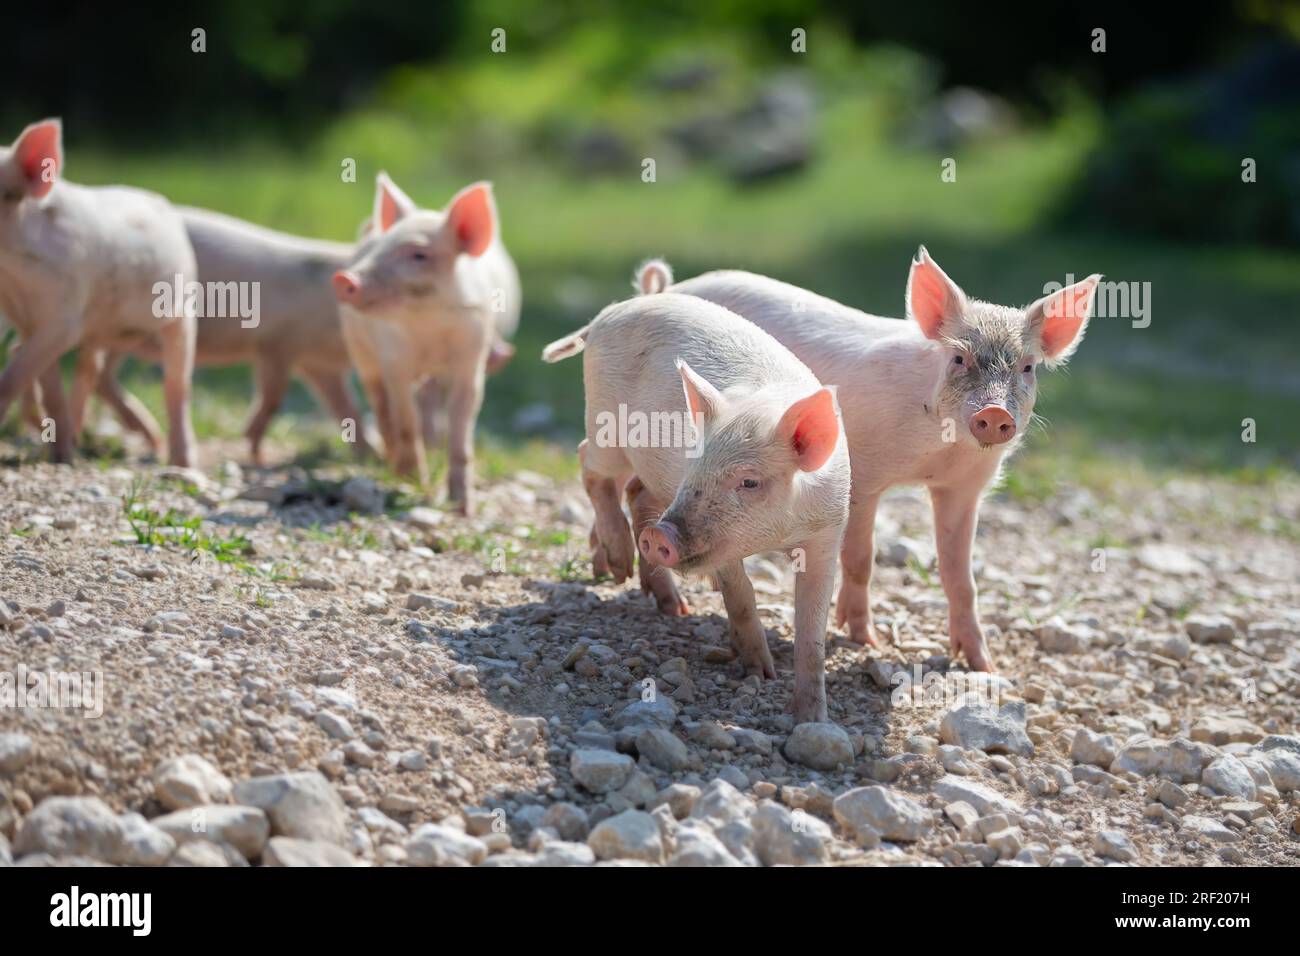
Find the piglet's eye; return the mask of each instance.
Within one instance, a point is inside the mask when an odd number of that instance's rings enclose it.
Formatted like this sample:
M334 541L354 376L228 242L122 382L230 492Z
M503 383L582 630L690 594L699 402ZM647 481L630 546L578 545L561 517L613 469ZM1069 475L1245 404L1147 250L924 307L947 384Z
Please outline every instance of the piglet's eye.
M964 364L964 358L960 355L956 355L953 360L953 364L959 366Z
M1023 369L1023 373L1029 374L1033 372L1034 368L1033 364L1031 363L1025 365Z
M760 483L757 479L751 478L744 478L741 484L741 487L751 490L758 488Z

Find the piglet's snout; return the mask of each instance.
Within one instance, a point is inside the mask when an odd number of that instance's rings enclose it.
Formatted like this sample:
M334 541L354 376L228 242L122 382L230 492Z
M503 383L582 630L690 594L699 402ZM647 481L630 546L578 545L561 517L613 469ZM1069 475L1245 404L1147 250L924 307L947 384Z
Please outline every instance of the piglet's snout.
M990 405L981 409L970 417L969 428L973 436L980 441L989 444L1002 444L1012 439L1016 433L1016 424L1012 415L1003 407L996 405Z
M671 568L679 562L678 530L671 522L660 521L643 529L639 537L639 548L644 558L652 563Z
M360 295L361 283L360 279L353 271L341 270L333 274L332 281L337 300L343 303L354 303Z

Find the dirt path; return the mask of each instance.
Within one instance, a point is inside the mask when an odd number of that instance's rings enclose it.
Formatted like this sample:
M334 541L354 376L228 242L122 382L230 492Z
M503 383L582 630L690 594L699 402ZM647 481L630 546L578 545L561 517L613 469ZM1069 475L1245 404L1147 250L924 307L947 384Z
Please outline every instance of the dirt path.
M580 487L526 474L487 486L474 521L415 506L368 479L309 482L287 470L244 475L237 466L155 480L137 496L137 527L172 507L171 526L195 517L201 545L140 546L122 511L141 468L31 465L0 470L0 632L0 672L17 672L102 674L102 717L47 707L0 708L0 860L210 863L585 863L594 859L711 864L760 863L1295 864L1300 861L1300 610L1295 528L1300 524L1300 486L1171 485L1102 502L1075 490L1038 505L994 499L986 505L976 554L982 611L1001 676L972 684L946 659L945 605L932 564L928 512L919 492L895 493L882 510L875 610L896 641L869 654L836 636L828 646L831 721L794 733L784 709L792 689L792 590L782 558L750 561L780 678L763 686L741 679L728 647L720 597L695 580L685 590L695 615L665 619L634 585L591 584L586 552L588 508ZM898 670L920 677L928 701L900 701ZM974 687L1003 709L964 705L958 691ZM182 537L185 527L159 527L156 535Z

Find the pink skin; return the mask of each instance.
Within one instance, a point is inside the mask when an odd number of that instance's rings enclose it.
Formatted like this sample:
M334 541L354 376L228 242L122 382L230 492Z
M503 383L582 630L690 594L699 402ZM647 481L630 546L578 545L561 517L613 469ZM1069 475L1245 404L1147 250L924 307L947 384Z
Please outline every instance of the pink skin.
M640 554L641 582L662 612L672 615L690 613L673 582L673 574L709 574L721 591L730 626L730 639L744 674L766 680L775 676L775 666L743 561L750 554L785 549L801 562L795 585L795 680L790 709L798 722L827 719L824 671L824 640L850 480L848 455L834 394L777 342L727 310L690 296L665 295L612 304L586 327L546 347L542 357L550 363L583 352L588 437L579 448L583 480L594 509L593 569L608 569L618 582L632 575L633 555ZM641 440L610 431L619 409L647 417L689 422L699 441ZM632 527L620 506L620 491L626 487Z
M678 534L676 527L670 522L661 521L644 529L639 536L639 547L646 559L668 568L676 566L680 557L677 544Z
M206 209L182 208L180 212L193 245L201 278L215 283L256 282L260 289L260 322L249 329L227 317L199 317L195 363L202 365L252 364L258 393L245 430L253 463L264 465L264 438L269 425L281 405L294 374L303 380L335 422L355 422L351 449L359 458L373 455L350 379L351 363L344 341L331 274L346 267L354 255L353 245L288 235ZM93 365L87 361L79 364L72 403L74 421L79 421L92 388L130 430L137 431L156 449L160 434L148 411L116 382L115 371L121 356L113 355L92 385ZM448 393L441 383L430 381L418 388L418 408L425 444L432 447L447 441ZM497 331L485 363L488 376L500 371L511 360L515 348L501 337L513 333L518 312L497 313ZM159 352L147 346L132 350L144 358L155 359ZM39 422L44 413L27 396Z
M374 215L352 260L333 274L332 285L341 310L344 339L381 424L387 458L396 470L428 483L425 439L442 439L437 417L445 403L447 414L448 494L462 514L472 513L473 432L483 397L485 369L505 365L513 350L498 343L498 315L518 306L518 277L500 241L496 210L488 183L475 184L457 194L444 212L421 210L382 173L377 184Z
M195 344L195 317L183 304L160 301L154 286L193 278L196 271L193 252L178 212L159 195L124 187L83 187L63 180L60 121L48 120L28 126L9 149L0 149L0 306L24 342L0 377L0 418L17 398L30 402L38 383L45 414L55 426L50 455L58 462L72 459L81 405L90 388L74 387L73 402L66 401L58 359L73 348L82 348L81 374L93 381L103 357L127 342L148 339L158 343L163 369L164 396L169 419L168 442L172 464L188 466L194 463L194 440L189 415L189 394Z
M969 420L969 428L973 436L979 441L989 444L1003 444L1013 439L1017 430L1015 420L1005 407L997 405L988 405L976 412Z
M690 607L678 590L673 575L664 569L672 566L664 561L654 562L644 557L645 548L641 548L644 556L637 564L643 593L653 596L659 609L668 616L683 616L690 613ZM658 517L666 509L666 504L656 499L638 479L634 478L627 484L626 495L632 518L632 531L641 539L655 527Z
M1015 448L1032 415L1036 393L1036 369L1064 363L1083 337L1100 275L1045 296L1021 310L970 300L922 248L908 278L908 321L871 316L785 283L744 272L714 272L674 285L664 263L649 262L638 275L638 286L646 295L662 291L695 295L734 310L780 340L824 382L837 385L852 462L850 513L842 548L842 581L836 605L836 621L856 643L877 644L869 597L874 555L874 517L882 494L895 484L926 484L932 500L940 576L949 605L950 647L977 670L992 670L994 665L979 623L971 557L981 496L997 474L1005 454Z

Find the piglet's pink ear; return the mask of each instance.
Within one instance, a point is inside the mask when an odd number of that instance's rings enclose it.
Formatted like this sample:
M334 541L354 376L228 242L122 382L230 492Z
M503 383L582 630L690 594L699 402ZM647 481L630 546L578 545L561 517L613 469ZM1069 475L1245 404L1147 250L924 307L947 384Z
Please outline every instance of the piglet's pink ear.
M809 472L817 470L825 464L835 449L841 430L833 389L826 386L811 395L792 404L783 415L778 425L777 432L781 439L789 443L795 454L798 466L803 471Z
M907 309L927 338L936 339L941 338L941 330L945 322L961 320L966 308L966 297L962 290L950 279L930 256L925 247L921 245L911 267L907 291Z
M496 216L490 183L480 182L465 188L454 197L448 208L448 222L456 237L462 250L472 256L481 256L491 243L496 231Z
M1094 274L1081 281L1039 299L1026 309L1026 323L1029 330L1037 333L1045 359L1053 363L1066 361L1081 340L1096 298L1096 291L1102 276Z
M679 356L674 361L681 377L689 412L696 421L707 423L715 417L721 409L724 401L720 392L710 383L697 373Z
M43 120L29 126L19 135L12 148L14 159L27 181L27 191L32 197L41 198L48 194L57 180L63 162L61 142L61 121L56 118Z
M385 233L400 219L412 213L417 209L416 205L389 177L386 173L381 171L377 176L374 209L368 228L363 231L363 236L369 232Z

